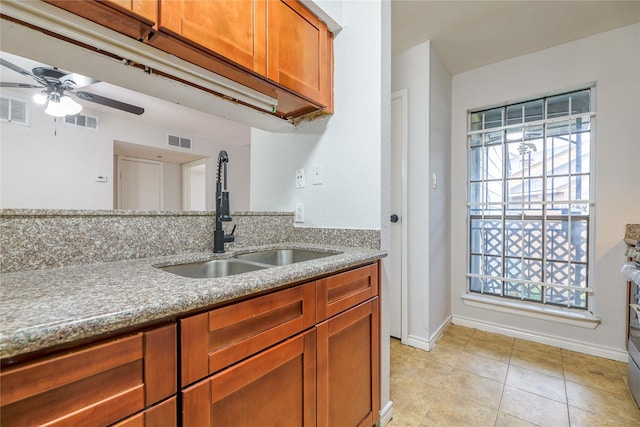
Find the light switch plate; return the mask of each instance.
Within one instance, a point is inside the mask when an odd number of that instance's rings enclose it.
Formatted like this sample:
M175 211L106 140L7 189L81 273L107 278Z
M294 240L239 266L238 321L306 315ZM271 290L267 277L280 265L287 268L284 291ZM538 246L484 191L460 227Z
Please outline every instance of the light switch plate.
M323 174L322 165L314 165L316 166L312 166L311 170L312 178L312 185L322 185L323 181Z
M296 203L295 210L295 215L294 222L299 223L304 223L304 204L302 203Z
M296 188L304 188L305 186L305 173L304 169L299 169L297 170L296 171Z

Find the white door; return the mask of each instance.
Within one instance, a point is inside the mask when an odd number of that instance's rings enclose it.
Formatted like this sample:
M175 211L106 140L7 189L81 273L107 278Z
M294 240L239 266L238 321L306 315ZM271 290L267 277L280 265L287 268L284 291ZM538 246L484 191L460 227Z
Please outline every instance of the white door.
M127 157L122 157L118 156L117 161L118 172L117 199L117 208L127 210L162 210L162 193L163 189L162 182L162 163L157 161Z
M182 182L183 186L182 191L183 196L182 209L189 211L202 211L206 210L206 167L207 159L202 159L187 163L182 165L183 177Z
M391 103L391 226L391 246L389 255L390 273L390 293L389 297L391 310L390 335L401 339L406 343L407 335L407 277L406 258L407 234L405 217L407 210L407 200L406 196L407 176L406 168L407 162L407 101L408 91L404 90L392 92Z

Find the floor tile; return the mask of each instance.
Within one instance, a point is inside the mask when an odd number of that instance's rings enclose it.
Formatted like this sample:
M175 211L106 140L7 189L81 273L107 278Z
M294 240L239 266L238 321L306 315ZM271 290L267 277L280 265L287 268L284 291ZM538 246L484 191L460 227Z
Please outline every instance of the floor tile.
M405 362L400 365L395 371L397 374L418 379L423 382L436 386L441 385L449 375L452 369L452 366L432 361L429 357L428 352L416 349Z
M513 344L513 338L500 336L481 331L475 331L464 350L489 358L505 362L509 361L511 355Z
M497 416L497 410L490 408L483 404L470 400L458 395L442 392L436 399L429 409L426 415L419 426L421 427L432 426L473 426L480 427L485 426L494 427Z
M553 376L557 378L564 379L562 359L558 350L557 356L540 351L536 349L530 350L515 347L511 353L510 364L541 373L546 375Z
M496 422L495 427L535 427L536 425L528 422L519 418L509 415L499 411Z
M543 427L560 427L569 425L568 412L567 405L538 395L509 386L505 386L499 410L504 413Z
M491 379L495 381L504 382L506 377L509 365L508 363L488 358L480 355L465 351L463 351L455 365L455 369L466 371L485 378Z
M558 378L522 368L514 365L510 365L505 384L509 386L545 397L562 403L566 403L566 397L565 384L563 379Z
M484 378L465 371L454 369L449 377L442 385L442 390L448 393L457 395L477 402L491 408L498 409L502 393L503 383Z
M612 418L571 406L569 406L570 427L638 427L638 422L628 422L618 419Z
M454 342L444 342L438 341L432 349L426 355L429 359L435 362L446 364L451 366L455 365L464 349L465 345Z
M583 362L576 358L567 359L563 354L563 367L565 380L571 382L585 385L612 393L623 394L628 390L628 388L614 361L600 358L595 359L591 356L586 356Z
M640 425L640 413L631 394L628 390L624 390L623 393L618 394L567 381L566 384L568 401L569 405L575 407L612 419L619 420L626 423L635 423L635 425Z

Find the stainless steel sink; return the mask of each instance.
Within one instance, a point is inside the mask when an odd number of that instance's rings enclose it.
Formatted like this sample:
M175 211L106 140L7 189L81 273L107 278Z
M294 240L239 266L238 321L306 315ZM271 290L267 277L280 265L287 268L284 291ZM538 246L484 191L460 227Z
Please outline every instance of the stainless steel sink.
M269 266L262 266L233 259L222 259L220 260L215 260L200 262L160 267L162 270L188 278L219 278L268 268Z
M235 258L248 261L276 266L288 265L294 263L312 260L334 255L337 253L298 249L278 249L274 250L268 250L236 255Z

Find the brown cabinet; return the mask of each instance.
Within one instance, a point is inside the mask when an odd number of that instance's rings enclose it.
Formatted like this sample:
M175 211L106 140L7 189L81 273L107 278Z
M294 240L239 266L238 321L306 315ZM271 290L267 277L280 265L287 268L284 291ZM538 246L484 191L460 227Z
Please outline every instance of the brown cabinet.
M332 77L333 73L332 54L332 36L325 23L320 20L297 1L285 0L268 0L268 7L267 78L287 88L312 100L325 107L327 111L332 111L333 107L332 92Z
M113 427L177 427L177 401L176 397L172 397L125 420L113 425Z
M267 56L266 29L267 18L266 13L266 0L234 0L202 1L198 2L190 0L161 0L158 20L160 29L181 37L261 75L266 75Z
M49 3L120 33L138 40L146 40L149 35L152 31L157 18L157 0L103 0L99 1L75 0L43 0Z
M175 323L143 332L86 346L66 352L5 368L0 372L1 392L1 426L65 425L102 426L112 424L174 395L177 390L177 345Z
M185 427L244 425L249 426L342 427L370 426L378 422L379 406L380 337L379 320L379 264L375 263L323 278L309 283L262 296L180 320L182 365L183 403L182 422Z
M283 118L296 118L316 111L333 112L333 36L326 25L296 0L227 0L205 1L181 0L43 0L49 3L157 48L276 99L278 104L274 114Z
M221 426L257 426L310 427L315 425L316 386L315 382L316 370L316 331L311 329L218 373L188 388L183 391L183 426Z
M376 297L317 325L317 364L319 368L317 378L317 427L342 427L371 426L379 421L379 375L380 370L379 353L379 313L378 298Z

